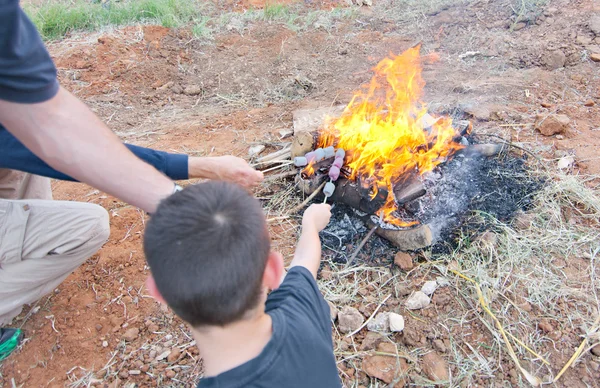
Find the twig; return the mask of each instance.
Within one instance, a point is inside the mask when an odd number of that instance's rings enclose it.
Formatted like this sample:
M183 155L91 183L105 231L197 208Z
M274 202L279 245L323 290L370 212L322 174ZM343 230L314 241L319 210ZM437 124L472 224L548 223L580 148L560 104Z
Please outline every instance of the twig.
M353 264L358 254L363 247L373 234L379 226L379 225L375 224L377 225L373 226L357 247L349 259L347 263L347 267Z
M263 181L263 183L272 181L278 179L296 175L300 170L296 169L293 170L284 172L277 174L267 176Z
M357 329L351 333L346 336L346 337L350 337L354 335L360 331L363 328L371 321L378 311L392 295L393 294L388 294L388 295L377 307L368 319Z
M290 161L281 161L282 164L280 164L276 166L268 168L269 169L262 170L263 173L268 172L275 170L280 169L287 166L291 165L293 163Z
M293 214L299 211L300 210L307 204L317 195L320 193L324 186L325 186L326 182L323 182L315 191L300 204L292 209L290 211L288 214Z

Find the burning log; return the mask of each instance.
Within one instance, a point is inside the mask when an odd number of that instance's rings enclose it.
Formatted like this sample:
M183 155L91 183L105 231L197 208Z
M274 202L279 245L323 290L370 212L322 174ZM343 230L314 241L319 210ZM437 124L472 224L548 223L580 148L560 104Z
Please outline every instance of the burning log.
M420 180L416 179L412 179L405 184L399 184L395 186L393 191L397 204L401 206L418 198L426 194L426 190L423 184Z
M488 157L497 155L502 152L504 148L504 144L475 144L467 147L465 151L466 154L477 154Z

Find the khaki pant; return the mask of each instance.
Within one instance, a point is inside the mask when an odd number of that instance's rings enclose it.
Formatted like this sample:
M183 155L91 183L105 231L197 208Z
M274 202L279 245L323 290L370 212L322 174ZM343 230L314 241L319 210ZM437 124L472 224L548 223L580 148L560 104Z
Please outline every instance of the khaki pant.
M21 312L23 305L34 302L53 290L72 272L99 249L107 241L109 234L108 214L104 208L94 204L52 200L50 179L19 172L0 169L0 327L7 325Z

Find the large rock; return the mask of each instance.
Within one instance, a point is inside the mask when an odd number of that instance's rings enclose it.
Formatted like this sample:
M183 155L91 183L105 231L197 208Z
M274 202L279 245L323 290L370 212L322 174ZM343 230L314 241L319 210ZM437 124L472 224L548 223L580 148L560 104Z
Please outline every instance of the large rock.
M427 295L430 296L434 293L438 286L437 287L437 283L434 279L433 281L428 281L424 283L421 289L422 292Z
M597 36L600 36L600 15L596 15L592 17L591 17L588 23L588 26L593 33Z
M600 344L596 344L595 346L591 348L591 353L595 355L600 357Z
M541 115L538 116L535 124L535 128L544 136L550 136L561 133L565 132L569 125L570 121L569 117L565 115L561 114L555 114L547 116Z
M447 381L449 380L448 364L441 356L434 352L430 352L423 357L422 362L422 369L429 379L437 383Z
M393 356L381 355L374 355L372 356L368 356L363 359L362 368L367 375L381 380L388 384L395 383L389 387L404 387L406 383L406 379L403 377L406 373L408 369L408 363L402 358ZM396 347L394 344L386 343L381 343L376 350L383 353L397 354Z
M354 331L358 329L362 325L364 321L364 317L358 310L354 308L349 306L345 306L338 314L338 327L339 331L346 334Z
M417 291L408 298L405 303L405 307L410 310L414 310L421 309L427 307L430 303L430 298L426 294L421 291Z
M367 328L369 331L382 332L390 332L390 323L389 319L390 313L388 312L381 312L376 315L373 319L367 323Z
M328 117L331 118L335 118L340 116L345 108L345 105L338 105L333 107L315 108L297 110L293 112L293 121L294 135L296 135L300 132L309 132L318 130L326 121Z

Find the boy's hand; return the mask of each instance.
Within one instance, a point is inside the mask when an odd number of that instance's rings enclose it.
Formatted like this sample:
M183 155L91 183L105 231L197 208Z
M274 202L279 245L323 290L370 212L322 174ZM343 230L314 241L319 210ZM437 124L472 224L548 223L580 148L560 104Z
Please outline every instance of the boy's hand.
M315 227L317 231L321 231L326 227L330 220L331 214L331 206L328 204L312 204L304 213L302 223L303 226L311 225Z

